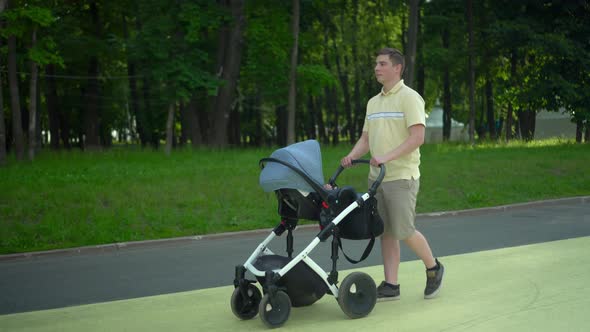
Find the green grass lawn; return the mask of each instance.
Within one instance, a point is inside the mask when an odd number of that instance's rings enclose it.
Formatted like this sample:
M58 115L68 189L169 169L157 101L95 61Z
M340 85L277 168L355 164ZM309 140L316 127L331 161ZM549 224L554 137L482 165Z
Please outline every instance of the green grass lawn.
M274 193L264 193L258 184L259 169L257 161L273 152L272 148L218 151L202 149L175 151L169 158L159 151L144 151L121 146L105 152L43 152L34 163L9 161L9 166L0 169L0 254L169 237L206 234L273 227L279 220ZM553 140L528 143L513 143L508 145L482 144L475 146L450 144L426 145L422 147L421 190L418 201L418 213L465 209L572 196L590 195L590 145ZM340 158L349 151L350 146L345 145L337 147L322 146L325 180L337 169ZM365 190L367 166L360 166L343 172L338 182Z

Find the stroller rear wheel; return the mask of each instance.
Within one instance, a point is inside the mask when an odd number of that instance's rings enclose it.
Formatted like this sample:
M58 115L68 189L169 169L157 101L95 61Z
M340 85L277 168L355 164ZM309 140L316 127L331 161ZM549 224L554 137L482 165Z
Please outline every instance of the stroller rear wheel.
M283 291L277 291L273 299L270 298L270 294L265 294L260 303L259 308L260 316L265 325L271 328L281 327L288 319L290 314L291 306L291 302L289 296Z
M341 308L346 315L353 319L364 317L372 311L376 303L377 297L376 285L373 279L365 273L359 272L354 272L347 276L342 282L339 288L338 295L338 302Z
M243 320L253 319L258 313L259 306L262 296L260 290L256 286L252 284L248 284L246 291L247 297L245 298L240 291L240 287L236 287L232 293L231 302L231 308L233 313L239 318Z

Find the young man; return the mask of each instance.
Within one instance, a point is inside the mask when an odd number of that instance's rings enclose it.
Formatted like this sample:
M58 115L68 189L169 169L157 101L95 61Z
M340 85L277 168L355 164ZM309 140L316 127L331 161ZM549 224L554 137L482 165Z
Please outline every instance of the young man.
M414 226L416 199L419 189L419 173L420 156L419 147L424 143L425 124L424 100L418 93L406 86L401 78L404 70L404 58L400 51L390 48L384 48L378 52L375 69L375 76L382 85L382 92L369 100L362 135L349 154L341 160L341 166L351 167L351 161L360 158L368 152L371 152L371 169L369 175L369 187L379 174L378 165L385 164L386 175L376 195L380 214L385 224L385 231L381 238L381 247L383 259L385 280L378 287L378 301L400 299L400 288L398 282L398 272L400 261L400 239L425 263L427 279L424 295L426 299L434 298L440 290L445 267L433 255L427 240Z

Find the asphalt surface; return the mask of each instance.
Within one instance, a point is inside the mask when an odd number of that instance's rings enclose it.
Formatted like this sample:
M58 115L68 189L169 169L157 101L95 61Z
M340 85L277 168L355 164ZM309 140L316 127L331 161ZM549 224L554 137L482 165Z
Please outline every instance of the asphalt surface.
M270 233L266 231L250 232L146 242L111 245L50 252L0 256L0 315L125 299L231 285L234 277L234 266L243 263L260 242ZM487 209L446 213L438 215L420 215L417 219L417 228L427 237L434 252L444 263L444 256L580 237L590 236L590 197L577 198ZM303 248L318 232L318 227L299 227L295 233L295 253ZM328 271L331 267L329 243L322 243L310 254L314 260ZM372 266L382 264L378 243L372 253L362 264L352 265L341 258L339 265L341 270L357 267ZM344 248L351 257L359 257L368 241L344 241ZM284 253L284 236L273 241L269 247L276 253ZM406 248L402 246L402 261L415 260L415 256Z

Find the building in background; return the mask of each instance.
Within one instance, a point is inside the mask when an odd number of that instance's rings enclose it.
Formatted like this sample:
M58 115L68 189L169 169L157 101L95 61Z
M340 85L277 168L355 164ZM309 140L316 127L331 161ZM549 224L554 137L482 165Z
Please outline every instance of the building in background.
M576 124L571 121L571 117L569 114L565 114L561 111L555 112L543 111L537 113L536 117L535 132L535 139L553 138L556 137L570 139L575 139L576 131Z
M443 141L443 109L437 105L431 111L427 116L426 120L425 143L437 143ZM450 141L468 141L468 128L462 123L452 119L451 122L451 134Z

